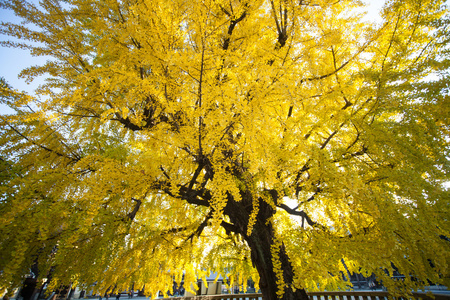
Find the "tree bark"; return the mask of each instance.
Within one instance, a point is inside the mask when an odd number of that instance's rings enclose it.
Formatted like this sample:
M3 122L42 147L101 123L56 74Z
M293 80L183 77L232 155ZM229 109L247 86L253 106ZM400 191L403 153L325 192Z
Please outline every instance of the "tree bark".
M39 290L37 287L37 282L36 278L26 278L23 284L22 290L21 290L20 294L23 298L23 300L32 300L37 292L39 292Z
M276 272L273 265L273 254L270 247L274 244L273 235L270 226L261 226L258 224L254 229L252 235L246 239L251 251L251 259L259 274L260 278L260 288L263 295L263 299L268 300L282 299L285 300L307 300L308 297L304 289L297 289L293 290L292 287L294 276L293 269L283 243L278 248L278 253L281 264L281 270L283 275L284 287L280 287L276 280L278 280ZM278 299L277 292L282 288L284 292L282 297Z
M234 200L228 201L225 212L229 211L230 220L235 226L250 248L251 252L251 259L254 266L258 271L260 278L259 284L264 300L274 300L278 299L287 300L308 300L309 298L304 289L293 289L294 272L284 245L279 243L275 250L278 254L279 259L281 263L281 269L283 276L283 280L285 285L280 287L277 282L278 281L277 274L273 264L273 254L271 249L276 243L274 228L269 220L275 213L275 209L262 199L258 199L259 203L259 209L256 220L251 235L247 235L248 220L252 210L251 194L242 194L243 198L240 202L235 202ZM284 293L280 299L277 295L278 289L283 289Z

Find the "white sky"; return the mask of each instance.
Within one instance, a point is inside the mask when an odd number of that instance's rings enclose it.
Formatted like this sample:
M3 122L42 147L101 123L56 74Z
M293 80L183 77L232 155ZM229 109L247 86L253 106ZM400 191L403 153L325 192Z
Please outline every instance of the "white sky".
M32 65L39 65L44 63L46 59L42 57L33 57L25 50L2 47L0 45L0 77L4 77L7 82L15 89L27 91L28 93L32 93L34 89L38 87L42 80L36 79L31 84L27 84L23 78L18 78L18 75L22 69ZM379 20L378 13L384 3L384 0L366 0L362 2L368 3L368 10L367 19L374 20ZM18 21L18 18L14 16L11 12L0 8L0 21L4 22L13 21ZM5 113L7 108L0 106L0 113ZM6 40L9 38L0 34L0 40ZM31 2L37 2L36 0L32 0Z

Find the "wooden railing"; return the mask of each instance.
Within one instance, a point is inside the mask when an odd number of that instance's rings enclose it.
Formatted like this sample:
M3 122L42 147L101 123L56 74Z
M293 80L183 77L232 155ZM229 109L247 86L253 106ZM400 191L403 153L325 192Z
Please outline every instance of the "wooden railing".
M393 299L389 293L384 291L369 291L365 292L312 292L308 293L310 300L384 300ZM182 297L166 298L166 300L263 300L262 294L258 293L252 294L231 294L209 295L205 295L190 297ZM431 296L426 293L417 293L413 292L412 295L414 299L431 300L450 300L450 295L442 294L434 294Z

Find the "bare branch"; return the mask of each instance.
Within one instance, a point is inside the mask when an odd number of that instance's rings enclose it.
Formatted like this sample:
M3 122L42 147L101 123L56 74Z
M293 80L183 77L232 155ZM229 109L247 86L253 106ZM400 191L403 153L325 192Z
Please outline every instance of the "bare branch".
M324 226L318 223L313 221L304 211L298 211L291 208L284 204L280 204L276 206L280 208L281 208L291 215L294 215L299 216L305 219L310 226L314 227L325 228Z

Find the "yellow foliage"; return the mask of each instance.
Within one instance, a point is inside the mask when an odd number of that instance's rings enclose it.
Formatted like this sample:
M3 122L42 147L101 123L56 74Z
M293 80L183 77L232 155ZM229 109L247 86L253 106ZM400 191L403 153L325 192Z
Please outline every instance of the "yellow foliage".
M223 0L145 0L141 1L43 0L38 5L19 0L5 0L0 5L29 23L1 25L1 32L24 42L1 42L5 45L30 49L33 54L53 57L46 64L25 69L21 75L29 80L45 74L46 82L32 95L18 92L1 80L0 103L15 109L15 114L1 115L0 146L0 289L21 284L22 277L31 266L38 266L40 278L51 274L51 289L71 282L103 294L111 285L123 290L144 288L148 297L172 292L174 280L193 293L211 273L221 274L230 286L240 285L245 291L249 277L262 289L265 299L302 298L303 290L347 289L350 283L344 279L353 273L374 274L393 292L419 288L429 280L437 284L449 284L449 165L448 28L450 21L442 0L387 1L382 13L382 24L365 23L358 12L360 1ZM390 279L394 267L411 277L400 283Z

